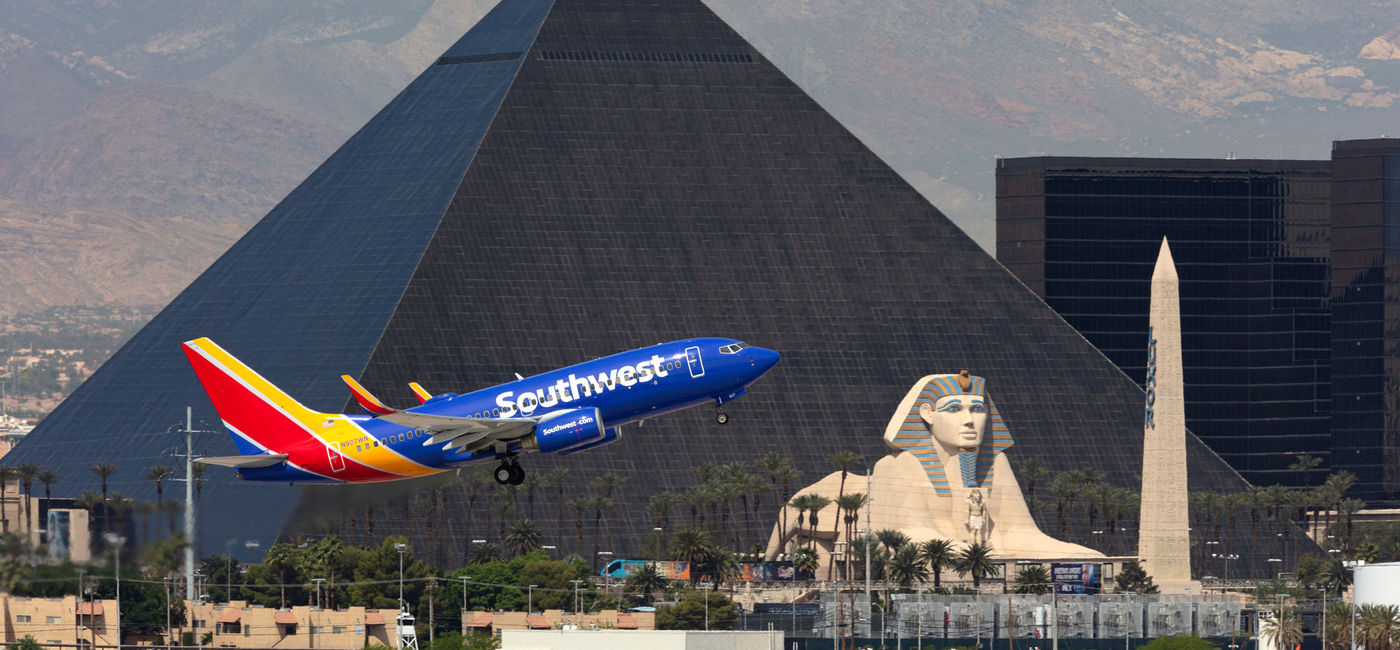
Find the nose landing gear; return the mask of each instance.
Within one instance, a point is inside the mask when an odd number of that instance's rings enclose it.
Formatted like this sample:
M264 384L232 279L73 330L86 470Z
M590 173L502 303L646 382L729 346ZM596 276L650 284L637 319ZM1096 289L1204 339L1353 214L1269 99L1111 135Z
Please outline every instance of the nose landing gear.
M724 411L722 406L717 407L716 420L721 425L727 424L729 420L729 416Z
M493 475L496 482L501 485L521 485L524 480L525 472L514 458L510 458L501 462L494 471Z

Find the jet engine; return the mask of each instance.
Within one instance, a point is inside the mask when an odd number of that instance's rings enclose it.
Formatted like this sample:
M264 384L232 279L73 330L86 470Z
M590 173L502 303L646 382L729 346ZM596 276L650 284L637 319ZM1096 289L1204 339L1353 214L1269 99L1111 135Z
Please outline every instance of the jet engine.
M535 427L535 440L537 448L543 453L558 453L573 450L605 439L606 435L599 411L595 408L580 408L557 411L544 416Z
M604 433L603 437L592 442L586 443L580 446L571 448L561 452L561 455L568 455L597 447L614 442L621 438L621 433L615 428L607 428Z

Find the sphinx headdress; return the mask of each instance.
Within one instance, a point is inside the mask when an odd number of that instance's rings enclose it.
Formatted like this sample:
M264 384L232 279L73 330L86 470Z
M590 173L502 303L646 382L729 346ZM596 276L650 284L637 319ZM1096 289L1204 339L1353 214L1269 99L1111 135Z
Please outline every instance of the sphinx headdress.
M991 488L995 455L1012 446L1013 440L993 401L985 392L985 379L965 372L958 374L932 375L920 379L910 390L893 416L885 434L886 443L897 450L910 452L921 464L936 493L940 496L951 496L948 474L937 454L927 424L920 415L920 407L924 404L934 405L940 398L952 395L976 395L984 397L988 412L983 439L977 450L975 474L977 485Z

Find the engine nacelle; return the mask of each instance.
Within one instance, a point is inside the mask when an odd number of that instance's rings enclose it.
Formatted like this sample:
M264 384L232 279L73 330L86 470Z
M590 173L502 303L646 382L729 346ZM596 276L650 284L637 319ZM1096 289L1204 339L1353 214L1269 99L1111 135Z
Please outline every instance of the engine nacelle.
M606 435L600 413L597 408L580 408L557 411L544 416L535 428L535 440L538 450L543 453L558 453L575 449L604 439Z
M572 448L560 453L560 455L568 455L580 452L607 444L614 442L621 438L621 433L615 428L606 428L604 435L601 439Z

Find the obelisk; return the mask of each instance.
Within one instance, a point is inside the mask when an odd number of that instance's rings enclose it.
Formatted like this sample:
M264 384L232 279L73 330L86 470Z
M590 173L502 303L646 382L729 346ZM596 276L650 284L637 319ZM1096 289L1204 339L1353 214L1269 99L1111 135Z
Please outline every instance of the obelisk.
M1188 525L1187 466L1185 456L1185 428L1178 277L1168 244L1164 237L1152 276L1145 389L1144 448L1140 516L1139 560L1163 593L1199 593L1200 585L1191 581Z

